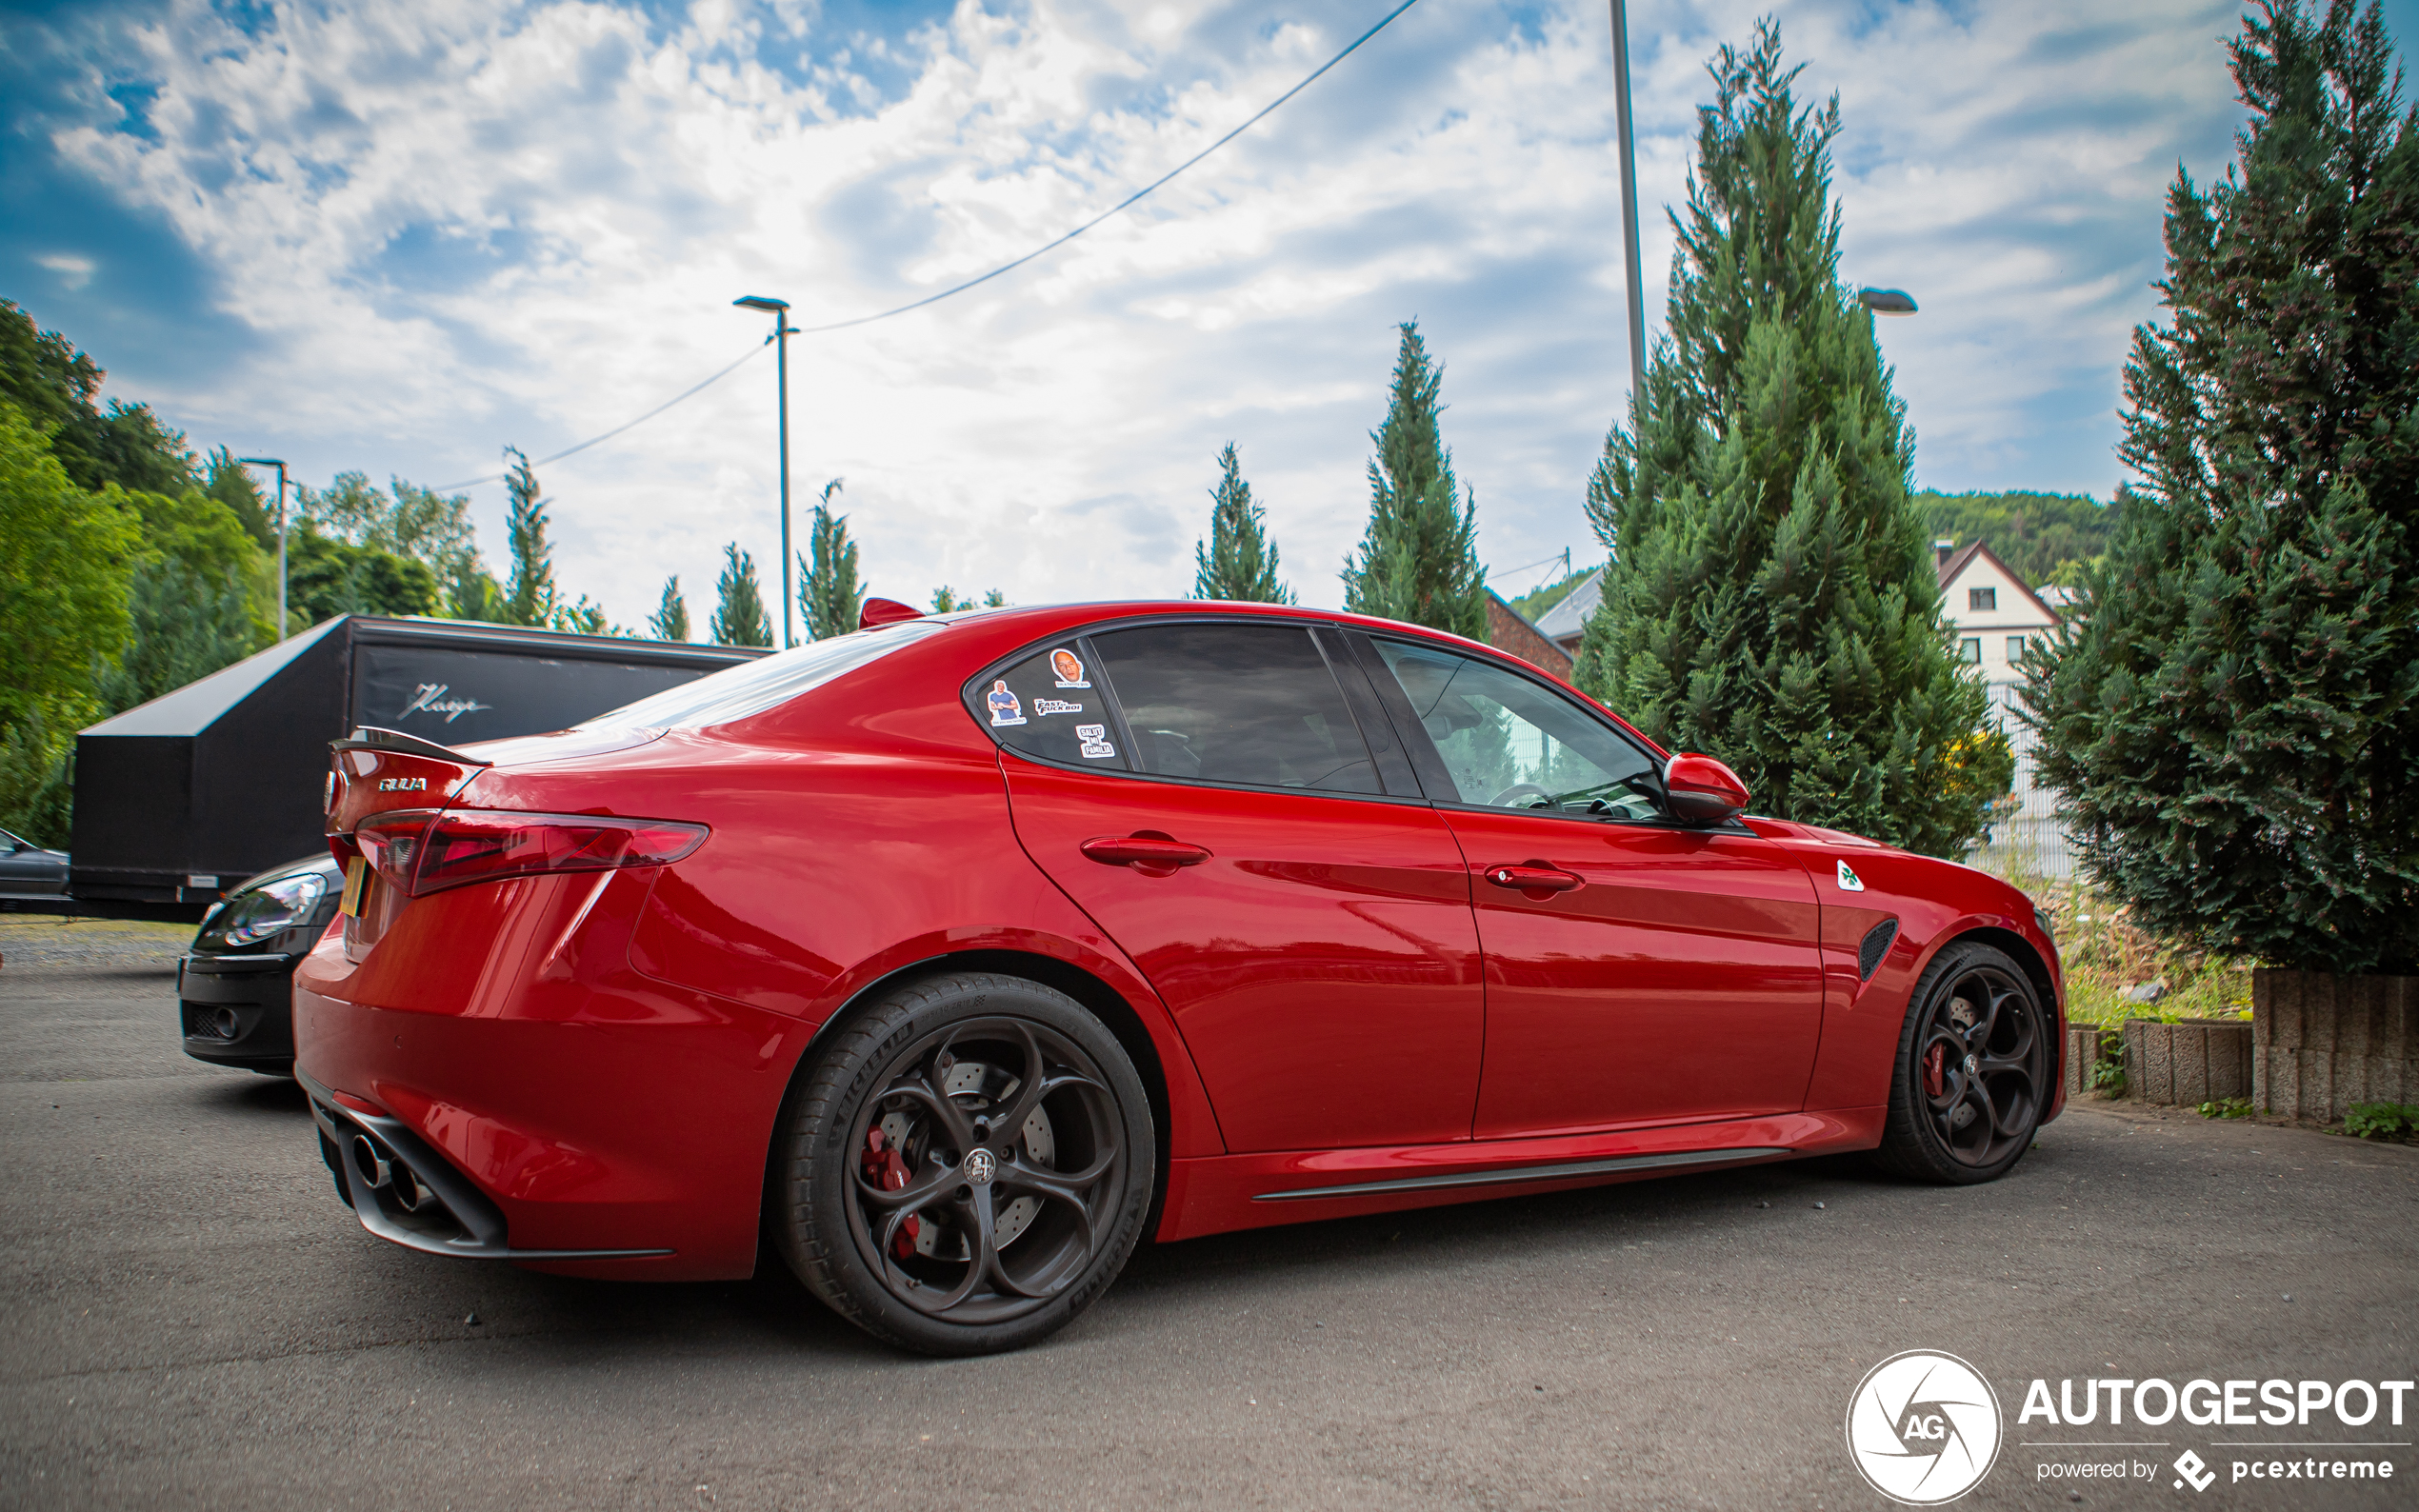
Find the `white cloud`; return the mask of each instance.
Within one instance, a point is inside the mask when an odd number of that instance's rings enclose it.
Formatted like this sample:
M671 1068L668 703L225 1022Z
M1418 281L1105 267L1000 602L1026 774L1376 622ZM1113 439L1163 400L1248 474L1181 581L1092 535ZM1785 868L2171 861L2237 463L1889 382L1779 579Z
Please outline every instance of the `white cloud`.
M111 382L208 439L277 446L319 475L350 466L430 482L488 472L506 441L540 456L635 415L738 355L764 328L733 296L780 294L806 327L914 299L1030 249L1181 161L1320 63L1382 7L1324 7L1315 20L1260 6L1030 4L1005 16L964 3L945 24L862 45L816 35L802 10L700 4L669 25L614 3L283 7L256 36L189 2L137 33L119 68L157 81L144 134L83 127L58 138L62 150L161 216L221 275L227 311L262 336L262 354L201 385L147 387L141 354L118 354ZM939 582L1027 601L1184 589L1219 445L1235 439L1300 592L1327 604L1366 513L1367 431L1380 420L1396 320L1417 315L1447 369L1448 438L1479 500L1486 554L1509 567L1571 545L1592 555L1578 501L1627 380L1606 21L1598 0L1573 0L1522 28L1497 11L1427 4L1194 173L1048 259L935 308L791 348L794 494L837 474L877 590L920 600ZM2112 487L2115 382L2129 326L2153 312L2160 197L2179 157L2217 168L2235 114L2218 44L2234 8L2194 0L2107 7L1870 8L1821 0L1780 12L1809 99L1839 90L1846 277L1915 290L1925 313L1883 329L1919 435L1919 475L1941 486ZM555 503L559 578L634 624L677 569L701 623L723 540L772 558L772 374L765 361L628 436L542 471ZM1748 37L1758 5L1647 0L1632 16L1647 204L1680 202L1712 46ZM1646 221L1649 316L1660 315L1669 229ZM499 556L500 489L478 494ZM783 70L802 25L811 68Z
M70 254L50 254L36 257L38 265L57 273L63 288L70 291L79 290L89 283L97 266L93 259Z

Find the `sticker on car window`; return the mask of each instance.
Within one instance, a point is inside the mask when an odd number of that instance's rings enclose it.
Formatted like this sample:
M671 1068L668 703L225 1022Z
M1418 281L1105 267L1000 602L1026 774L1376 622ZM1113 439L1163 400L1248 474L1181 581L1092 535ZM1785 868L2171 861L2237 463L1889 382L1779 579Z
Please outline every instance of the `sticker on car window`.
M1019 700L1003 679L994 682L986 699L990 714L990 723L994 726L1020 726L1026 723Z
M1106 728L1104 725L1083 725L1075 726L1075 732L1081 742L1080 754L1087 758L1113 758L1116 754L1114 745L1106 739Z
M1035 698L1033 705L1036 717L1056 714L1079 714L1084 712L1084 704L1052 699Z
M1056 679L1056 686L1063 688L1090 688L1083 662L1070 649L1062 647L1052 650L1050 658Z

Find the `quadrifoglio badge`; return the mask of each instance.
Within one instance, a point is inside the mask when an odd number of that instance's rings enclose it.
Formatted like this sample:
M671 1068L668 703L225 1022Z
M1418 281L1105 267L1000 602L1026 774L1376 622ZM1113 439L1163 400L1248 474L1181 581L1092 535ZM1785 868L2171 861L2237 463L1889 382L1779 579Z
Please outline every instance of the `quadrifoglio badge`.
M2402 1468L2392 1451L2409 1449L2406 1409L2419 1409L2419 1386L2409 1381L2090 1379L2029 1382L2018 1415L2011 1473L2036 1483L2150 1491L2191 1498L2219 1484L2253 1484L2280 1505L2321 1504L2346 1482L2393 1481ZM1956 1500L1981 1483L2000 1457L2007 1431L1995 1391L1976 1368L1956 1355L1912 1349L1886 1360L1866 1374L1850 1397L1846 1425L1849 1451L1859 1471L1877 1491L1902 1504L1929 1507ZM2192 1429L2215 1430L2215 1437L2196 1438Z

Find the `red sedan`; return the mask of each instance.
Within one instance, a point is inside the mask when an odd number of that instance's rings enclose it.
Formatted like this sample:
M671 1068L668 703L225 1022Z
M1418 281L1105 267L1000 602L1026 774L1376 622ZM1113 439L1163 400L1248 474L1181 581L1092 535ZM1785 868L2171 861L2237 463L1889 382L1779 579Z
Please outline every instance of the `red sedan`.
M370 1232L413 1248L594 1277L693 1280L749 1275L766 1233L814 1295L882 1339L941 1355L1013 1348L1064 1325L1110 1284L1137 1243L1857 1149L1913 1178L1971 1184L2006 1173L2062 1104L2060 967L2046 925L2021 891L1983 873L1812 826L1745 816L1749 795L1718 761L1666 751L1563 683L1489 647L1394 623L1261 605L1075 605L902 620L731 668L561 733L458 750L375 729L337 744L328 828L349 873L342 914L295 976L297 1063L338 1187Z

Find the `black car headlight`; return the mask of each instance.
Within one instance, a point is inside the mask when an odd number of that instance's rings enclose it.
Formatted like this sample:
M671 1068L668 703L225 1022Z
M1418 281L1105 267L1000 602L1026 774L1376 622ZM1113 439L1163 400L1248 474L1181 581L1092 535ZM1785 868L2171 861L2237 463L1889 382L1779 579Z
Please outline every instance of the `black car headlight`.
M276 879L234 895L206 924L201 944L239 946L253 945L304 923L326 894L327 880L317 872L303 872Z
M2051 917L2046 910L2036 905L2034 912L2037 926L2054 949L2057 944Z

